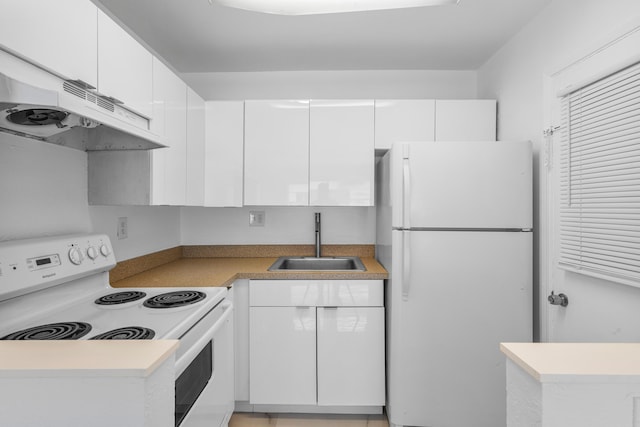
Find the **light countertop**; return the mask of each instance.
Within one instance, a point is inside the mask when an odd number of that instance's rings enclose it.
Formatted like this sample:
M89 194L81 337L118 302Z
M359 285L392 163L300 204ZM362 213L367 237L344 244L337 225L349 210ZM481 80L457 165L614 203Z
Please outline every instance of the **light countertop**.
M593 382L603 383L640 382L640 343L502 343L499 348L506 356L540 382L582 383Z
M386 279L388 275L385 269L373 257L360 257L367 270L363 272L355 271L294 271L272 272L267 269L276 261L277 257L221 257L219 258L182 258L120 280L110 283L115 288L130 287L213 287L228 286L238 279L318 279L335 280L346 279L353 280L376 279Z
M0 377L49 377L98 376L147 377L178 349L179 342L175 340L63 340L56 341L45 340L0 341Z

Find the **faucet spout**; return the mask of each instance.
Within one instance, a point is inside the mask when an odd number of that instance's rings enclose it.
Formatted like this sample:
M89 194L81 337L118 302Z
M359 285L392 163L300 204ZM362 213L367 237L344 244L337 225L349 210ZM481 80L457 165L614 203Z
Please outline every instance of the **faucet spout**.
M320 259L321 255L321 214L319 213L315 213L315 257Z

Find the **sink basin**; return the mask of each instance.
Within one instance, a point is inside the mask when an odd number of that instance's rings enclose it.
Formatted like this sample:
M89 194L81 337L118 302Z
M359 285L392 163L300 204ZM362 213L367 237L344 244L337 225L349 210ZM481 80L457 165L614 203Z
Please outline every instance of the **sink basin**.
M290 271L292 270L301 271L367 271L359 257L280 257L276 262L269 267L268 271Z

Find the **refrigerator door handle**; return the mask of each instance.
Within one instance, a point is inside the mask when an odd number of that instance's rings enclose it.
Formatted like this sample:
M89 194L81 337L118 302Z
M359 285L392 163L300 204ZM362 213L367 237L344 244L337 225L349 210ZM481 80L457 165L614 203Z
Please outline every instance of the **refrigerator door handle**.
M409 298L409 293L411 270L411 263L410 238L411 232L406 230L402 232L403 247L402 252L403 265L402 274L402 299L407 302Z
M403 205L402 224L402 228L410 228L411 226L410 222L411 212L411 179L409 157L409 145L404 143L403 148Z

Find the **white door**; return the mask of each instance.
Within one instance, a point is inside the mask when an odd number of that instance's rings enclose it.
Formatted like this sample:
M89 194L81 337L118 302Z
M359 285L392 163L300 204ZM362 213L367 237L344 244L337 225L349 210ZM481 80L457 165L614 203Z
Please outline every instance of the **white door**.
M98 92L104 95L115 98L123 103L128 108L146 117L151 118L153 113L153 94L152 79L153 73L152 68L153 56L129 34L102 11L98 10Z
M317 312L317 359L318 405L381 406L385 404L384 307L318 307Z
M80 80L95 88L97 84L97 30L97 7L88 0L67 0L63 1L35 0L26 1L2 0L0 6L0 44L10 51L68 79Z
M205 136L205 206L220 207L242 207L243 198L244 101L240 101L206 101Z
M309 202L309 100L261 100L259 101L245 101L245 147L244 170L244 204L263 206L308 206Z
M283 404L287 405L302 404L316 405L316 307L250 307L250 404Z
M403 247L403 238L409 249L404 258L401 250L394 250L391 282L387 285L388 341L388 410L390 422L400 425L493 427L505 424L505 359L499 348L499 342L528 342L532 337L532 232L393 231L393 248Z
M375 163L374 140L374 100L311 100L310 113L309 183L310 189L310 206L372 206L374 202L374 167Z
M396 144L392 150L391 180L394 227L413 228L417 227L438 228L532 228L532 158L530 142L496 142L436 142Z
M390 149L394 142L433 141L435 136L434 126L435 108L435 100L418 99L392 100L375 100L375 149Z
M186 204L190 206L204 206L205 170L205 101L192 89L187 86L186 136Z
M155 58L153 64L153 97L154 103L152 124L152 131L162 137L161 141L168 147L151 151L152 161L152 205L185 205L186 201L187 135L187 85L167 67Z

